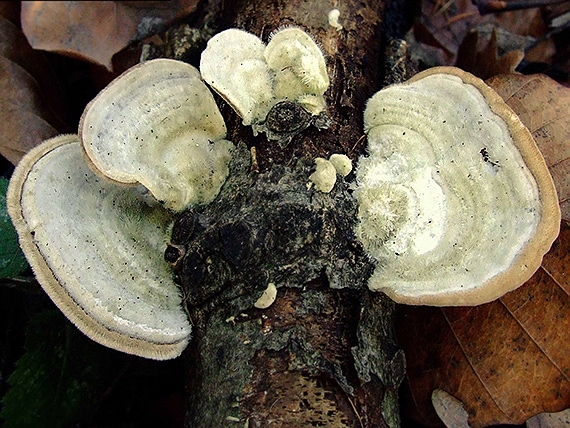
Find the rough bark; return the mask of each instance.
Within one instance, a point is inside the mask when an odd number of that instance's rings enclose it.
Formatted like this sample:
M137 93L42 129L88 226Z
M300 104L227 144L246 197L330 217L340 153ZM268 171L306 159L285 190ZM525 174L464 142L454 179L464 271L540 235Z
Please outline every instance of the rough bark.
M326 94L331 125L326 131L310 127L284 147L250 131L227 105L221 107L228 126L228 138L238 145L231 166L230 177L213 205L184 212L176 222L167 258L173 264L185 296L185 303L193 325L193 339L186 352L188 397L186 427L264 426L287 427L325 426L330 427L399 427L397 392L404 370L403 356L395 343L392 327L393 303L381 294L370 293L365 285L374 266L354 236L357 206L350 190L351 175L344 181L340 178L330 195L307 188L313 158L343 152L355 161L366 149L361 120L365 102L377 89L380 72L380 42L383 2L371 0L339 2L311 0L254 0L222 3L222 28L241 27L266 40L275 29L293 24L313 35L325 53L331 86ZM253 306L270 282L277 286L277 298L271 306L263 310ZM328 24L327 14L334 6L341 10L340 21L344 28L338 31Z

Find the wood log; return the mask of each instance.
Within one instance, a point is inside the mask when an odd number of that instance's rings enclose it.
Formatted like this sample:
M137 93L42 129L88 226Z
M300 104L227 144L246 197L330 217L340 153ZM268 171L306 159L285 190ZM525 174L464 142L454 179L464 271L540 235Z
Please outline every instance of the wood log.
M366 255L354 234L357 206L349 188L353 175L338 180L332 192L327 194L306 188L315 158L343 152L355 162L366 150L361 118L366 100L378 89L382 61L380 40L384 3L375 0L357 1L351 0L339 3L341 30L329 25L328 14L335 4L316 0L237 1L221 3L221 28L241 28L259 36L265 43L276 29L296 25L314 37L325 55L331 85L326 94L329 129L308 128L284 147L262 134L255 136L230 107L220 100L230 139L237 146L230 168L230 175L218 198L208 206L183 212L174 226L172 243L181 253L174 265L193 327L193 338L184 355L187 369L187 427L299 427L316 426L339 427L399 427L397 392L404 373L404 358L393 337L393 303L382 294L369 292L366 283L376 263ZM253 306L271 282L277 289L276 300L266 309Z

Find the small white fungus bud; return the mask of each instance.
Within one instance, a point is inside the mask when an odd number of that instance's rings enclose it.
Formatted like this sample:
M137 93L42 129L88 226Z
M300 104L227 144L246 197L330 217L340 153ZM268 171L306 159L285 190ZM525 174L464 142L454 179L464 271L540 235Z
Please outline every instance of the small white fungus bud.
M277 293L276 287L274 283L269 283L266 289L258 300L254 303L254 307L261 309L265 309L269 307L275 301Z
M341 154L333 154L329 157L329 161L335 168L337 173L345 177L352 171L352 162L348 156Z
M328 21L329 25L336 29L337 31L341 31L344 27L339 23L340 11L337 9L332 9L328 14Z
M336 181L336 170L332 163L325 159L321 158L316 158L315 161L316 169L314 173L309 176L309 180L314 184L316 190L320 191L324 193L329 193L332 189Z

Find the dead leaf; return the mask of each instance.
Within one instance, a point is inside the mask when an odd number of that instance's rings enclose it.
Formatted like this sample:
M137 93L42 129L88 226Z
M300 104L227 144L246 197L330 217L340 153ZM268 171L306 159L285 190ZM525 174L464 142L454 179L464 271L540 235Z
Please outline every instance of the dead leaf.
M23 154L42 141L59 133L67 131L67 127L59 118L59 113L62 109L59 103L61 97L57 89L56 79L50 71L49 65L40 53L33 50L19 29L7 19L0 17L0 124L0 153L13 164L17 163Z
M570 221L570 89L559 84L545 75L535 75L527 76L516 74L511 74L494 77L487 81L516 113L531 132L547 163L557 189L563 219Z
M441 308L400 306L396 328L400 344L406 355L408 384L413 398L402 404L404 414L413 414L416 420L426 425L441 426L430 400L432 390L441 389L461 400L469 414L469 426L476 428L497 424L519 424L538 413L559 411L570 406L570 342L568 336L570 329L570 225L563 221L560 235L550 251L544 258L542 266L529 281L518 289L491 303L474 307Z
M468 414L465 410L462 403L454 397L443 390L437 389L432 393L431 397L434 408L442 422L449 428L470 428L468 424Z
M522 36L535 38L535 42L533 47L529 46L525 47L525 60L528 62L538 62L551 64L556 50L555 42L550 33L550 30L546 22L546 18L542 8L527 8L488 15L482 18L481 24L486 23L502 29L504 32L512 34L509 38L513 41ZM508 39L499 40L499 46L505 46L505 43L509 43Z
M414 25L414 30L406 35L406 40L412 45L412 58L420 63L420 69L441 65L452 65L456 63L456 55L467 34L473 30L479 33L479 49L468 50L467 54L473 56L482 49L481 40L489 41L492 29L497 31L498 39L499 57L514 50L524 50L525 54L521 68L529 72L546 71L558 81L568 80L568 37L563 31L563 11L557 11L557 16L552 13L553 8L528 8L481 16L472 2L461 0L423 0L422 5L422 15ZM556 16L556 23L551 19Z
M459 48L457 55L456 65L464 70L468 71L482 79L486 79L498 74L513 73L524 56L523 50L514 50L506 53L499 58L498 51L497 31L493 29L490 39L484 48L480 51L477 50L479 35L478 31L472 31L468 33Z
M570 410L568 409L563 411L554 413L542 413L530 419L526 423L526 428L557 428L566 427L570 426Z
M168 2L153 1L149 2L133 1L135 2L105 1L92 2L82 1L23 1L21 14L22 28L32 47L43 50L56 52L79 58L102 65L112 71L112 56L126 47L134 40L140 40L153 33L164 29L176 19L185 16L194 10L199 0L173 0Z
M513 50L521 50L525 51L533 46L537 43L537 38L529 35L522 35L515 33L508 29L500 26L495 20L490 22L485 22L485 18L471 30L472 31L477 31L479 38L478 50L482 49L488 42L491 38L493 32L496 32L497 39L498 53L500 55Z
M448 57L448 62L444 65L452 65L459 46L473 23L478 21L480 16L476 8L470 0L457 0L453 1L433 0L424 0L422 3L422 12L421 27L416 26L415 31L417 41L423 43L443 49ZM419 32L420 28L424 31Z

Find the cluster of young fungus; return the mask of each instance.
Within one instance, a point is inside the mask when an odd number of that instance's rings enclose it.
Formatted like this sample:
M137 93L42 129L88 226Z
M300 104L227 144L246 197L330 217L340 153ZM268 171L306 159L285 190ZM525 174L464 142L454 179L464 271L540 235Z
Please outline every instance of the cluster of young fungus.
M228 29L218 34L208 41L207 47L201 55L200 71L204 80L230 104L243 120L243 125L252 125L255 133L260 131L271 109L280 102L286 101L296 103L312 115L318 115L325 110L326 106L323 95L330 84L323 55L320 49L312 38L299 28L292 27L277 31L266 46L257 36L239 29Z
M324 193L329 193L333 188L336 182L337 174L339 174L343 177L346 177L352 170L352 162L346 155L340 154L332 154L328 160L319 157L315 159L315 171L309 176L310 186L314 185L315 189Z

